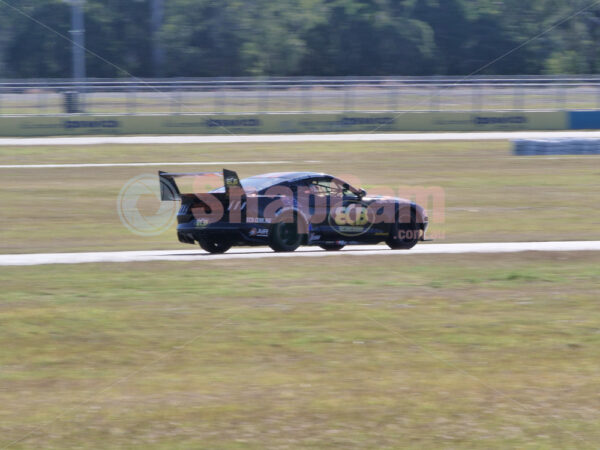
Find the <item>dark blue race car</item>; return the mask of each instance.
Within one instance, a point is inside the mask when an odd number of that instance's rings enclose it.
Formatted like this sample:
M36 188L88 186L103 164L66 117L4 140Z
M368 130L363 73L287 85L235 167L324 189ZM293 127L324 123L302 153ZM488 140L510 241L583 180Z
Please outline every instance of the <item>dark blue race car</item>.
M399 198L376 196L368 196L366 192L330 175L311 172L288 172L263 174L240 180L236 172L223 169L224 186L207 192L195 193L181 193L175 179L181 177L194 177L198 179L216 174L198 173L175 173L159 172L162 201L182 201L178 216L177 236L181 243L198 244L209 253L222 253L236 245L268 245L276 252L290 252L302 245L315 245L329 251L341 250L346 245L386 243L393 249L410 249L424 238L429 220L424 209L416 203Z

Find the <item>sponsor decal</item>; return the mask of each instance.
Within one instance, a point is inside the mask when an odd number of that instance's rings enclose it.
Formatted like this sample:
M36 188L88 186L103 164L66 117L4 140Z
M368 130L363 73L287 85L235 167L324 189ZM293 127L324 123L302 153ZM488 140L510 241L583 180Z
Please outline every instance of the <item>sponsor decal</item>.
M198 228L202 228L207 226L210 222L207 218L199 218L201 219L197 219L196 222L195 226Z
M395 118L388 116L384 116L382 117L343 117L337 120L320 120L300 121L299 124L302 129L308 128L311 129L316 127L321 128L321 127L330 128L361 126L370 126L393 125L395 122Z
M269 233L269 229L267 228L254 228L250 229L249 234L252 237L267 237Z
M273 219L269 218L263 218L247 217L246 223L271 223Z
M352 204L345 207L341 206L334 209L331 214L334 222L337 225L363 226L369 224L368 215L368 208L364 205Z
M116 120L66 120L64 123L64 128L68 129L81 128L115 128L119 127L119 122Z
M477 125L505 124L522 124L527 123L528 120L526 116L492 116L494 117L486 116L474 116L473 122Z
M344 117L340 120L340 124L345 126L362 125L390 125L394 123L394 117Z
M329 216L329 224L338 232L346 236L357 236L366 233L372 227L372 222L369 218L369 210L368 205L361 203L353 203L346 206L338 206L333 208Z
M349 233L354 233L361 234L366 231L363 227L355 226L340 226L336 229L342 232Z
M226 128L239 127L258 127L261 123L259 119L208 119L206 122L206 126L211 127L222 127Z

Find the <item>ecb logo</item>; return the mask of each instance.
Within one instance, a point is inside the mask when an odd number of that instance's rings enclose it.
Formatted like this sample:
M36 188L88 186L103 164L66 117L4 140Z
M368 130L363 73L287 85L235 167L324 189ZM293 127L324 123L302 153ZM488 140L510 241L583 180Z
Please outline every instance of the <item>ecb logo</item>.
M330 225L334 226L340 234L347 236L357 236L365 233L370 229L372 222L369 217L369 210L367 206L359 203L353 203L346 206L339 206L332 209L329 219Z

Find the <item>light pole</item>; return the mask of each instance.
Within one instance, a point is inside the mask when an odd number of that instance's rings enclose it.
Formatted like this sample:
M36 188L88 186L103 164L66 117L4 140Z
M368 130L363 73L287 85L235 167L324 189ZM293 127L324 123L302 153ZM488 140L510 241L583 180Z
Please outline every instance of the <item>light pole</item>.
M150 6L151 8L151 25L152 47L152 51L153 73L155 77L159 77L163 75L164 51L160 43L159 36L159 32L163 22L164 16L164 0L151 0Z
M66 0L71 6L71 28L70 32L72 39L72 68L73 80L77 87L76 89L80 95L76 96L74 103L74 112L82 112L83 108L83 98L76 99L83 96L83 92L85 88L86 71L85 62L85 30L83 10L83 4L85 0Z

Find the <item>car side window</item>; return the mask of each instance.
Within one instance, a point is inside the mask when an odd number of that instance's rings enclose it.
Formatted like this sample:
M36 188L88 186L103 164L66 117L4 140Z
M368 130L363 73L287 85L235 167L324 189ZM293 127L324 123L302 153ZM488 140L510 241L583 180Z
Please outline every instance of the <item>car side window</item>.
M309 189L310 187L311 194L321 196L329 196L331 193L331 184L330 180L318 179L314 179L310 181Z
M359 197L350 189L349 185L341 180L333 179L331 182L331 195L333 196L342 197L349 200L355 200Z
M349 185L341 180L333 179L331 182L331 195L333 196L342 197L346 199L356 199L359 197L355 193L350 190Z
M310 184L305 182L300 182L293 185L292 188L294 190L298 193L297 194L309 195L312 193Z
M359 197L353 192L348 188L344 188L346 189L343 189L343 197L349 199L358 199Z

